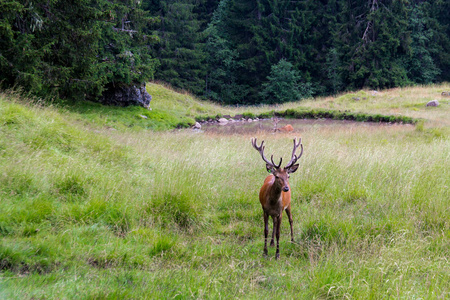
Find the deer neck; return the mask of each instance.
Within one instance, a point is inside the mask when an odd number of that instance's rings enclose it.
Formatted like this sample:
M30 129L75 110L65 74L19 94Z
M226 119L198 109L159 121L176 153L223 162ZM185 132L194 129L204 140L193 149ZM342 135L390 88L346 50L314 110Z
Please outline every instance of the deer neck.
M271 204L275 204L279 202L281 198L282 188L282 183L278 180L275 177L272 185L269 190L269 201Z

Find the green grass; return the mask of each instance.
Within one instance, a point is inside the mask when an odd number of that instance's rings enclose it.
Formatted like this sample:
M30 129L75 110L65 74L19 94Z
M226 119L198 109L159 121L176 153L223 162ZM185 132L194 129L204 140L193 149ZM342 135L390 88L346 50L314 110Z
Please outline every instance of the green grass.
M427 128L443 128L450 127L450 122L448 116L450 112L450 99L441 96L442 91L450 90L450 84L446 83L439 85L388 90L379 92L365 91L344 94L334 97L318 98L272 106L263 105L259 106L246 106L238 107L222 106L206 101L201 101L186 92L180 93L164 85L153 83L147 83L147 90L152 96L150 110L140 107L128 107L124 108L104 106L97 103L85 102L62 106L56 105L60 113L64 115L74 113L74 117L80 122L90 127L94 126L101 129L138 131L143 130L164 131L176 128L183 128L192 126L197 121L215 119L222 116L232 116L241 115L252 118L256 117L269 118L275 115L288 118L326 118L351 120L367 122L388 122L409 123L413 124L421 120ZM438 107L426 107L426 102L437 98L442 104Z
M260 157L251 146L249 135L232 135L198 134L189 130L166 131L184 117L198 117L195 98L190 112L180 106L159 104L155 92L152 112L165 109L178 120L155 128L132 116L143 111L136 109L108 108L91 104L82 107L60 108L26 104L26 100L9 93L2 93L0 101L0 299L153 299L222 298L259 299L273 297L277 299L371 299L390 298L413 299L445 299L450 297L450 265L450 226L449 222L450 192L450 142L448 128L441 123L441 114L430 114L415 126L306 126L301 133L305 149L298 172L291 176L295 244L289 242L289 222L284 218L281 231L281 259L275 261L275 248L269 248L269 258L263 258L263 223L258 191L267 173ZM257 138L267 140L266 152L285 157L290 155L294 135L260 132ZM244 112L252 108L231 111L206 103L205 115ZM152 87L161 90L161 99L170 98L162 93L176 93L161 87ZM276 109L272 106L254 109L255 114ZM293 104L279 109L296 109Z
M75 113L77 118L90 126L94 125L109 129L122 130L145 130L162 131L177 128L184 128L194 125L196 117L207 115L219 115L231 112L227 109L206 101L201 101L186 93L178 93L168 87L153 83L147 83L147 90L152 96L152 100L150 105L150 109L135 106L121 107L105 106L97 103L89 102L84 102L61 106L59 106L61 113Z

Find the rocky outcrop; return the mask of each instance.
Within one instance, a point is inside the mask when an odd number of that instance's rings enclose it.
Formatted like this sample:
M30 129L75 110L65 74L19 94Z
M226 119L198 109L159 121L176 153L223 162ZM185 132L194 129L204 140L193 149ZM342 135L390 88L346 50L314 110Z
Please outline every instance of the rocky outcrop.
M138 106L142 106L146 108L149 108L150 103L152 96L148 94L145 88L145 84L138 86L132 85L134 86L118 85L109 85L100 98L99 101L104 104L111 105L120 106L124 106L122 107L133 105Z

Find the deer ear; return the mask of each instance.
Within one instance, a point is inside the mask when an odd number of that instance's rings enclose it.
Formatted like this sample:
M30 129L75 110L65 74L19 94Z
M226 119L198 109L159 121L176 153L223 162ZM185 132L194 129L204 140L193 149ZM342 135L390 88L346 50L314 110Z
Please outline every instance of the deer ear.
M299 164L294 164L296 165L293 165L287 169L285 170L289 173L293 173L296 172L299 166Z

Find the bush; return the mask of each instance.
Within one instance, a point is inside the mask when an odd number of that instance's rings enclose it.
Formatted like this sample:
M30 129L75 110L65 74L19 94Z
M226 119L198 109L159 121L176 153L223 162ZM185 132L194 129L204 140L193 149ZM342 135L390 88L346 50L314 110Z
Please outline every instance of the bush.
M292 64L284 59L281 59L277 64L272 66L270 74L267 78L269 81L263 84L263 91L259 94L263 99L263 103L273 104L276 103L281 103L300 100L301 99L311 97L312 93L311 83L301 83L301 77L295 69L294 70Z

